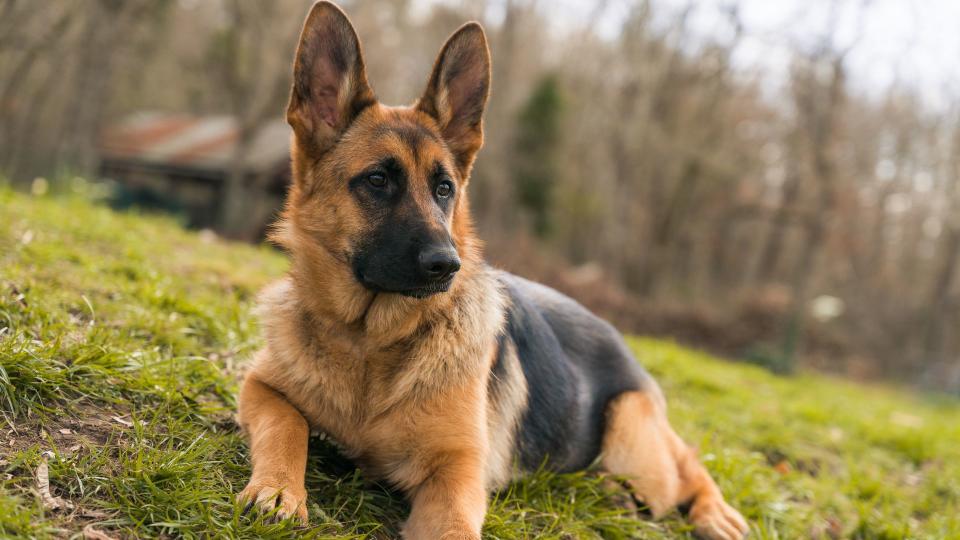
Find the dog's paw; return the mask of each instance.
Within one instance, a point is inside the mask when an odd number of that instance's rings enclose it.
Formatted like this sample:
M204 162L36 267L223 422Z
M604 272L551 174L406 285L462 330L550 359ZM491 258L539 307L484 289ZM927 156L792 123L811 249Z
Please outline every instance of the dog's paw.
M458 522L446 523L442 521L436 522L429 519L418 518L411 516L404 525L401 535L404 540L481 540L480 530L474 531L465 523Z
M439 534L439 536L433 535L411 533L408 529L403 532L403 540L417 540L429 538L434 538L440 540L480 540L481 536L479 533L463 529L454 529Z
M441 536L441 540L480 540L481 536L476 533L468 531L452 531L446 533Z
M718 497L701 500L696 500L690 510L689 517L694 526L697 535L706 540L739 540L745 537L749 532L749 527L746 521L739 512L728 504L722 499Z
M299 519L300 523L306 525L308 521L305 490L268 482L257 482L251 481L237 496L237 500L244 505L244 515L254 509L260 512L269 513L276 509L276 517L282 519L293 517Z

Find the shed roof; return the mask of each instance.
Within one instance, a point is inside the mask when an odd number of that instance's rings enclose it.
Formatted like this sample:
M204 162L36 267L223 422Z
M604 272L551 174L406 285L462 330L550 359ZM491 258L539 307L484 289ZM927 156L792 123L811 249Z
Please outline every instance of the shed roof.
M160 165L207 170L225 170L229 168L234 154L238 136L237 123L233 117L224 115L206 116L195 116L174 113L140 112L126 117L107 127L101 139L101 154L104 159L134 161ZM244 157L244 165L252 172L265 172L288 163L291 129L282 119L267 122L256 134L250 150Z

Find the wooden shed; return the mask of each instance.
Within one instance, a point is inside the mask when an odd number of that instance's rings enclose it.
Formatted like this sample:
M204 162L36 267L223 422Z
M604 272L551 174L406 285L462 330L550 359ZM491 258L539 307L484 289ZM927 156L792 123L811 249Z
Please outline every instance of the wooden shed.
M235 230L225 231L220 227L225 188L237 151L238 130L235 119L229 116L194 116L179 114L145 112L131 115L108 127L100 142L101 175L119 183L115 203L119 206L136 206L168 210L182 215L191 227L212 229L229 236L254 240L262 237L269 223L281 207L290 176L289 153L291 128L281 119L266 124L255 134L252 143L242 157L244 200L243 215L248 217Z

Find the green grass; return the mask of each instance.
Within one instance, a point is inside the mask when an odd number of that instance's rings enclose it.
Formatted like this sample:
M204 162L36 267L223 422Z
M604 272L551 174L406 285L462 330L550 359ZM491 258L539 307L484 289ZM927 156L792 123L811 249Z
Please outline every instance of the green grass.
M311 528L242 516L232 497L244 484L249 471L246 448L232 421L237 376L259 339L250 310L256 290L285 271L285 258L270 249L230 244L184 231L171 219L115 213L75 198L33 198L0 189L0 448L0 537L70 537L89 524L115 537L394 538L408 507L394 491L365 479L321 439L313 440L308 477ZM811 374L780 378L753 367L729 363L659 340L631 339L632 347L668 393L674 426L693 443L727 495L752 523L754 538L960 538L960 403L954 400L926 398L895 389L860 385ZM490 538L686 538L691 532L677 513L656 524L637 517L620 505L624 493L596 473L557 475L542 472L512 486L493 497L484 532ZM35 472L46 450L54 454L48 459L52 492L76 506L70 511L45 509L37 490Z

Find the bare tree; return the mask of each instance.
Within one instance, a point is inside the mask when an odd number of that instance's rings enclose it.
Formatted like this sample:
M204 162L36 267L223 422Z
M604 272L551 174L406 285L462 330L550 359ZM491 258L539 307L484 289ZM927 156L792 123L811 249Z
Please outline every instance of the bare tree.
M214 36L211 59L216 77L236 126L234 153L224 186L219 227L228 235L239 237L249 237L256 234L259 224L246 223L248 201L252 195L247 184L257 180L249 177L246 159L257 134L267 120L276 119L282 109L282 101L289 88L289 78L282 74L286 66L273 58L275 51L273 42L266 38L270 32L285 32L287 42L292 42L296 26L282 20L283 13L277 2L246 2L242 0L226 0L225 9L228 23Z

